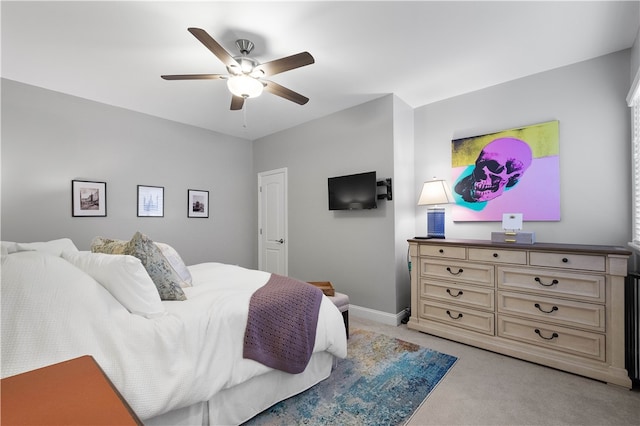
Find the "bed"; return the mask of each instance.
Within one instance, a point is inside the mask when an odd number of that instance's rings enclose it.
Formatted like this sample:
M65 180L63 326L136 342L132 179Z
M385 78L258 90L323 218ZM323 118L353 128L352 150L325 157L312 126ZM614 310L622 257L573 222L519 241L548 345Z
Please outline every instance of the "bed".
M329 376L336 359L346 357L346 338L341 313L323 294L319 307L312 354L303 372L295 374L268 367L254 360L243 358L243 345L252 295L267 286L273 276L269 273L215 262L186 266L175 274L189 275L190 282L180 288L184 300L161 300L157 285L150 289L151 275L141 259L128 254L109 254L78 251L70 239L62 239L41 243L2 243L2 354L1 374L3 378L83 355L92 355L141 420L148 425L240 424L277 402L311 387Z

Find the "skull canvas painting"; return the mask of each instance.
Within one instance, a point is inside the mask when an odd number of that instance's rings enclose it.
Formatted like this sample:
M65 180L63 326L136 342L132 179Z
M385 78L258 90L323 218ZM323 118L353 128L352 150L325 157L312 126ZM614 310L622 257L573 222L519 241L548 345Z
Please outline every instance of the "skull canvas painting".
M534 221L560 221L558 120L485 135L452 140L453 193L456 203L453 207L453 221L500 221L504 212L515 211L523 213L525 220Z

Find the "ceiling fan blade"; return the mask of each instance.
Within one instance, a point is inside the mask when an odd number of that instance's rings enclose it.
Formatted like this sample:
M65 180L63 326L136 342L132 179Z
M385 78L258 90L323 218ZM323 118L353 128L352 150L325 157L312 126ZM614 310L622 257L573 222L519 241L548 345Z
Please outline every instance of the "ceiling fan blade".
M263 80L263 83L266 83L265 90L273 94L281 97L301 105L305 104L310 100L302 95L278 84L270 81Z
M229 53L204 30L199 28L194 28L193 27L187 29L191 33L214 54L219 59L227 66L240 66L237 62Z
M312 64L315 62L313 56L307 52L304 52L286 57L261 64L256 67L256 70L259 70L263 72L265 76L271 76L286 71Z
M222 74L188 74L186 75L161 75L161 78L168 80L187 80L208 79L225 79L229 76Z
M243 107L244 102L245 98L233 95L231 103L230 110L241 110Z

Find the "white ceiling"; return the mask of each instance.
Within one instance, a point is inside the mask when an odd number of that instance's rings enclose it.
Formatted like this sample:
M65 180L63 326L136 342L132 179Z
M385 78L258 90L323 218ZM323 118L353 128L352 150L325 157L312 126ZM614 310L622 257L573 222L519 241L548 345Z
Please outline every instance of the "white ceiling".
M205 2L125 1L15 2L1 1L1 77L252 140L393 92L413 108L468 92L632 47L640 22L639 2L601 1L576 2L386 1ZM315 57L315 64L276 75L269 79L311 98L303 107L268 93L246 102L246 111L229 111L230 95L223 80L164 81L160 74L227 73L221 62L186 30L189 26L203 28L235 57L235 39L248 38L257 45L251 55L262 63L307 50Z

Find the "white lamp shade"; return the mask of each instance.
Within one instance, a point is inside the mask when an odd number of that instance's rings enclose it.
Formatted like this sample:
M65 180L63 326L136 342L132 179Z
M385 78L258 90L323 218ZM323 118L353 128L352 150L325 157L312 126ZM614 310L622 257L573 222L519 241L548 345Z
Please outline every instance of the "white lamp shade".
M419 198L418 205L435 205L452 203L454 200L446 181L442 180L435 180L424 182L421 194Z
M245 98L251 98L259 96L262 92L264 87L260 81L247 75L242 74L228 78L227 85L231 93L237 96Z

